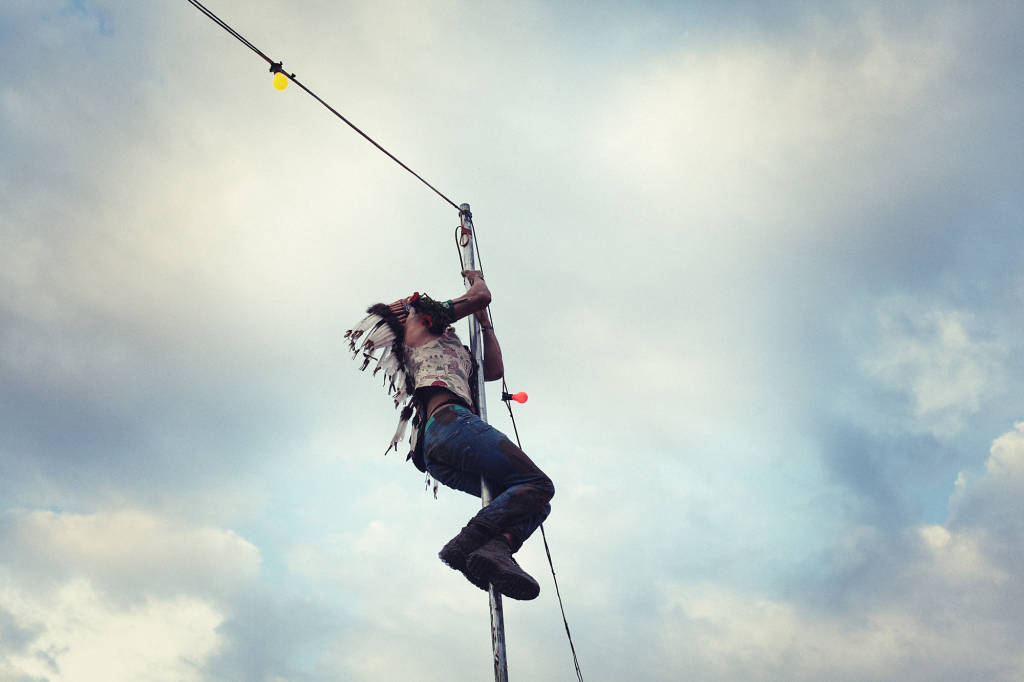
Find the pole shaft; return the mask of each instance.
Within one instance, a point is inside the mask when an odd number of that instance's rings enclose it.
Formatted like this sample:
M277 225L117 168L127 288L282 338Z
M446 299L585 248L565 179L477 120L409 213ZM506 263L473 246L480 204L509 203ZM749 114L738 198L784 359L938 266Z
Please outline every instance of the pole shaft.
M495 682L508 682L507 663L501 595L490 584L489 591L493 658L494 664ZM479 324L474 316L469 316L470 338L470 349L479 369L477 388L480 418L486 421L485 383L483 369L483 354L482 331ZM470 270L476 269L476 260L474 230L470 205L465 203L460 205L461 234L459 242L466 268ZM481 479L481 498L483 507L491 503L492 496L485 480Z

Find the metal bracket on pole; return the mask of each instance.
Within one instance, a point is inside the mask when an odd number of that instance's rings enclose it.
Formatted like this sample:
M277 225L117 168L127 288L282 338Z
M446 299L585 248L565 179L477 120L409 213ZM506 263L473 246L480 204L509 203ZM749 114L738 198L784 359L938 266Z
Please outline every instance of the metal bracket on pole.
M495 682L508 682L504 626L501 596L490 584L489 589L493 656L494 662ZM479 368L477 389L480 413L480 418L486 421L485 384L483 369L483 355L482 330L474 315L468 317L470 333L470 350ZM460 207L461 237L459 243L466 269L471 270L477 269L477 259L475 249L474 229L470 204L462 203ZM483 506L490 504L492 497L485 480L481 479L481 497Z

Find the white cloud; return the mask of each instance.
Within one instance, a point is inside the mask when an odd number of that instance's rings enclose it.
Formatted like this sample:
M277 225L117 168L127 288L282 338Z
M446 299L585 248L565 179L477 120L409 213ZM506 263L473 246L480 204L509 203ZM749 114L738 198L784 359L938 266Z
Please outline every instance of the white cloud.
M252 589L259 570L259 550L233 532L210 527L188 528L143 511L126 510L85 515L40 511L6 512L0 524L0 575L4 576L0 597L0 613L7 613L8 629L19 634L15 643L0 643L0 670L9 675L37 676L57 681L104 680L145 681L200 680L204 662L225 644L218 630L230 611L233 598Z
M1024 488L1024 435L1024 422L1018 422L1014 430L998 438L993 444L987 464L987 473L992 477L1014 482L1019 488Z
M955 530L972 533L980 541L984 540L985 551L1001 557L1004 562L1024 560L1024 512L1021 507L1022 492L1024 488L1024 422L1018 422L1014 429L995 440L991 448L984 472L974 473L966 470L960 473L954 493L951 497L951 525Z
M0 607L8 611L20 626L39 633L26 646L14 652L0 648L0 670L7 679L20 679L16 675L59 682L103 681L108 682L197 682L203 678L202 667L205 660L216 652L222 641L217 629L223 618L216 608L201 599L185 596L149 599L129 606L118 605L84 579L74 579L52 591L28 592L7 587L0 591Z
M860 551L854 562L864 569L848 595L832 597L836 607L825 610L810 607L800 599L769 598L714 584L689 585L668 582L661 586L663 600L660 644L678 672L687 670L703 679L819 680L908 680L963 679L1018 680L1024 676L1024 655L1018 645L1024 631L1019 618L1017 597L1024 589L1018 558L1002 551L1007 544L1020 545L1020 525L993 538L993 527L969 526L952 520L948 525L924 525L892 545L876 534L859 531L854 543ZM970 485L958 479L961 495L995 515L1012 511L1024 490L1020 464L1024 461L1024 424L1017 424L1015 430L995 440L985 475ZM990 496L993 486L1012 494Z
M865 626L851 627L842 621L811 617L794 605L705 585L682 590L672 586L666 587L662 615L670 625L660 643L667 651L685 641L687 650L700 652L702 666L711 679L780 679L843 679L884 679L883 671L898 657L898 631L906 629L907 623L874 615Z
M620 177L647 198L676 213L680 224L716 228L717 239L757 237L759 228L778 238L781 231L825 229L812 218L822 216L808 207L842 206L848 201L882 201L924 169L914 155L901 155L892 147L895 130L914 134L929 96L940 86L958 49L956 16L951 12L933 12L910 30L888 25L872 10L862 10L843 24L814 23L794 42L759 42L748 37L707 48L691 46L660 57L621 85L593 136L604 162L629 170ZM779 223L778 218L793 209L790 198L804 202L802 220ZM732 233L728 228L742 218L743 230ZM807 190L811 187L829 191L825 194Z
M928 430L939 436L954 434L962 428L966 421L1001 391L1001 364L1004 354L1003 346L996 341L979 339L971 331L973 320L970 312L934 307L903 297L892 297L879 304L876 319L877 342L862 363L866 372L883 386L905 395L912 403L912 412L920 430Z
M64 581L82 577L114 598L133 599L153 594L172 595L181 592L209 595L229 595L249 584L257 577L260 565L259 549L232 531L210 527L191 528L183 527L150 513L133 510L79 514L35 510L6 513L2 520L3 548L0 552L0 561L16 568L29 579Z
M318 542L297 545L288 557L290 573L322 590L319 603L332 605L359 624L348 633L324 643L317 652L324 679L378 680L383 679L414 679L434 682L453 679L453 671L461 671L469 680L479 676L479 671L489 671L489 651L487 596L437 559L439 547L460 528L455 501L448 499L444 505L431 501L430 496L401 491L401 499L391 497L398 486L388 485L388 490L371 492L372 498L383 493L395 506L406 511L398 521L371 520L361 529L320 538ZM359 507L376 508L370 500ZM462 644L451 647L456 639Z

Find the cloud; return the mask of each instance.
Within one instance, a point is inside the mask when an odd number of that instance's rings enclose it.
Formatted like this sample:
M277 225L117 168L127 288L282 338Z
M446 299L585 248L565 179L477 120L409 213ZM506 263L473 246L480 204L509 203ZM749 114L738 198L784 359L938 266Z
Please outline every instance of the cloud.
M848 580L831 580L826 590L844 590L822 594L803 593L809 583L790 598L768 598L761 594L737 591L713 582L692 585L668 581L659 585L663 597L656 637L675 674L685 671L702 679L845 680L1019 679L1024 673L1024 657L1017 644L1024 633L1017 606L1024 591L1024 579L1018 570L1024 538L1019 501L1024 492L1024 424L1019 425L994 441L985 472L971 483L960 478L946 525L925 525L895 536L868 528L847 532L847 539L834 557L847 564ZM992 524L991 518L1004 518L1008 523Z
M992 635L963 634L996 671L1015 669L1001 642L1013 629L994 600L1020 587L1007 568L1017 556L1016 437L1000 438L990 473L971 470L994 431L975 426L1019 418L1015 386L1019 296L1019 9L1012 3L848 4L823 10L767 3L733 7L520 5L482 8L459 2L340 7L329 2L249 4L224 0L222 15L444 191L473 202L513 389L532 393L517 417L526 447L560 487L549 529L583 666L615 676L741 678L829 677L830 657L861 679L928 657L970 669L943 607ZM367 303L413 290L458 291L449 208L295 88L276 93L261 61L186 4L6 2L0 10L0 40L18 62L0 88L0 432L0 497L19 508L0 517L0 564L8 591L0 603L0 678L44 677L43 648L57 661L61 631L76 657L85 633L30 614L78 609L98 631L166 629L179 654L159 653L186 680L185 657L212 679L376 679L392 673L438 681L490 671L485 603L435 558L438 547L466 521L477 501L449 493L426 514L418 475L378 456L395 420L379 387L352 369L336 341ZM548 584L536 605L506 605L516 677L558 680L566 651ZM963 469L948 522L938 526L952 476ZM534 542L522 561L542 573L543 558Z
M852 184L831 187L830 207L868 198L880 202L894 188L876 174L895 180L895 187L925 179L907 169L923 170L921 159L895 153L888 145L901 133L920 123L915 120L943 84L959 48L957 16L952 11L938 11L923 18L924 25L901 26L866 8L841 24L811 21L792 41L780 42L745 40L749 35L709 46L687 46L674 54L662 55L638 75L621 84L597 136L602 157L609 163L625 164L633 187L671 201L668 207L724 224L738 217L759 219L755 224L744 223L743 237L758 236L758 225L777 238L779 212L764 214L764 208L791 209L789 202L779 200L779 192L814 200L798 182L821 186L841 179ZM874 163L883 156L897 162L897 167L878 169Z
M547 321L559 339L585 335L603 362L580 376L583 383L595 376L641 399L676 390L679 407L697 414L779 409L781 420L826 401L822 365L847 361L833 356L834 322L862 308L864 291L883 296L900 284L913 292L958 267L962 211L982 181L964 172L949 144L974 130L978 104L958 70L971 59L973 20L954 7L943 7L910 22L865 6L839 21L809 16L787 40L757 38L741 31L711 42L683 39L622 74L613 73L575 152L589 163L578 173L580 186L599 189L578 204L596 233L566 242L558 252L574 254L567 268L584 283L566 291L571 300L600 300L602 305L574 306ZM567 343L556 365L572 368L575 348ZM641 380L628 381L609 366L636 367ZM970 390L979 377L964 374L960 391ZM978 144L995 148L1002 144L992 135Z
M18 27L2 36L13 53L33 54L33 78L20 71L0 89L0 129L13 140L0 173L0 197L9 208L0 217L0 428L5 445L0 455L0 487L15 505L90 508L91 503L147 505L153 500L233 484L236 472L254 470L325 421L349 422L350 413L338 409L348 398L341 384L341 333L382 291L394 297L415 284L396 282L391 272L417 259L415 249L394 248L425 222L415 203L379 201L396 184L409 189L400 169L365 164L373 149L298 92L276 93L248 52L187 4L146 10L127 2L34 8L23 2L3 9L0 24ZM273 11L250 13L256 35L276 34ZM350 142L354 151L320 156L324 137ZM376 33L362 33L344 21L323 23L359 33L361 42L384 52ZM451 257L447 226L437 248ZM119 28L114 35L97 30L111 21ZM90 55L69 62L68 53ZM452 267L451 287L460 287Z
M1010 561L1024 561L1024 511L1021 494L1024 489L1024 422L1015 424L1015 429L997 439L993 444L984 471L980 473L961 472L952 499L952 528L956 531L966 533L984 540L987 551L1001 557L1008 566Z
M982 337L975 331L977 324L970 312L933 306L903 297L893 297L880 303L877 311L876 342L862 363L867 374L887 389L906 396L917 429L941 436L950 436L960 431L969 419L1002 393L1003 362L1007 352L1001 341Z
M998 438L993 444L987 466L987 472L993 481L997 481L1012 488L1021 486L1024 482L1024 423L1017 423L1014 430Z
M204 663L229 644L221 630L237 597L250 595L259 571L259 550L232 532L209 527L188 528L143 511L126 510L91 514L74 514L45 511L6 511L0 523L0 571L4 585L0 592L0 628L4 635L0 651L0 667L6 674L54 680L202 680Z
M44 585L82 578L112 599L129 601L152 595L168 596L183 592L222 599L252 583L260 571L260 554L258 548L230 531L210 527L188 528L147 512L123 510L90 514L74 514L45 511L8 512L4 514L0 532L3 538L0 561L32 581Z
M0 675L5 680L108 680L112 682L298 679L318 656L317 648L336 639L346 628L343 612L265 583L258 549L233 531L209 526L191 526L144 510L125 510L80 514L45 511L7 511L0 524Z
M206 601L192 597L151 598L129 606L120 605L82 579L74 579L50 591L27 594L7 587L0 590L0 603L20 625L32 629L31 641L11 650L6 643L0 650L0 669L5 679L68 682L79 680L108 680L112 682L198 682L203 679L202 665L221 645L222 638L217 629L224 617Z
M613 81L588 131L589 142L579 153L592 159L589 177L607 188L593 203L601 207L604 197L628 198L635 208L627 215L604 209L629 227L612 238L618 256L608 269L620 284L634 277L672 284L663 290L637 291L627 315L683 311L715 337L759 337L761 353L786 345L813 351L830 319L859 304L862 291L882 296L896 288L914 291L954 288L963 295L976 283L967 270L984 262L994 275L1009 277L1015 272L989 245L1008 243L1005 218L988 215L996 195L1015 213L1011 180L1020 171L1007 157L1001 106L978 95L979 83L1013 69L1008 63L984 64L978 55L993 34L1004 31L997 14L983 17L950 3L913 16L861 4L837 22L809 13L786 41L738 32L709 43L683 40ZM972 291L972 305L1002 295ZM795 332L818 335L815 339L785 338ZM1019 16L1002 17L1012 26Z

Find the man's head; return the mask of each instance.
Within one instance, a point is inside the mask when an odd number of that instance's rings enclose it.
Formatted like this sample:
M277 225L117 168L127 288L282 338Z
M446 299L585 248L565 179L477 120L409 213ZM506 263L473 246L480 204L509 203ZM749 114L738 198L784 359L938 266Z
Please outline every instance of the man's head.
M452 301L438 302L427 295L416 292L411 296L391 303L388 307L402 325L406 325L411 318L414 323L422 324L435 334L443 334L446 328L454 322L455 318Z

